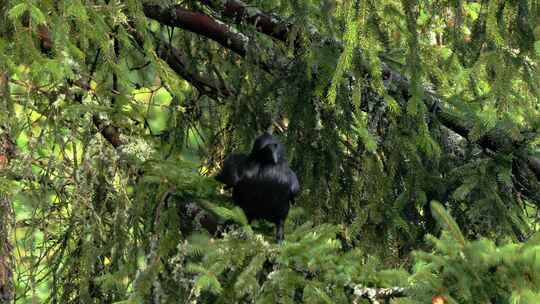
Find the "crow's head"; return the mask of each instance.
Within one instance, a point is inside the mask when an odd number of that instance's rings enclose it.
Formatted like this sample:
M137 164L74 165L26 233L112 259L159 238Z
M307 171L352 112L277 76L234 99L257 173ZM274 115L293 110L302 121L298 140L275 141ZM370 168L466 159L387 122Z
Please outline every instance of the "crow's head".
M253 146L251 153L251 157L260 162L264 164L277 164L285 160L285 151L284 147L276 138L271 135L267 133L264 133L256 139Z

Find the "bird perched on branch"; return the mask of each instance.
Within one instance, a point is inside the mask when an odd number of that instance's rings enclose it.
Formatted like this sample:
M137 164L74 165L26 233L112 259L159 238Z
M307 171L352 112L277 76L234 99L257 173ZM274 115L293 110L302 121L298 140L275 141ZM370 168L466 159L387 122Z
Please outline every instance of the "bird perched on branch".
M273 136L268 133L264 133L255 140L252 150L249 155L240 153L231 153L224 162L222 169L215 178L229 188L233 188L233 200L244 212L249 222L255 219L263 219L276 224L276 238L279 244L284 238L284 222L288 214L290 204L301 189L296 175L289 166L286 158L285 147Z

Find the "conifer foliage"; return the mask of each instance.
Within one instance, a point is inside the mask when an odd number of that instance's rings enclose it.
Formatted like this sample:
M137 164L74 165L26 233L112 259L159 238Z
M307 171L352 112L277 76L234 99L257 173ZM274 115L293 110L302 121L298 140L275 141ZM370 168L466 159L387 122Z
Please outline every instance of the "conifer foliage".
M10 138L0 149L0 237L11 241L0 247L0 298L23 303L363 303L537 303L540 292L537 260L540 195L539 105L540 87L540 1L330 0L315 1L209 0L164 1L106 0L0 0L0 138ZM277 246L267 223L261 221L248 225L242 210L231 204L230 195L212 178L232 151L248 151L255 137L268 129L286 145L290 166L298 176L302 190L285 224L285 241Z

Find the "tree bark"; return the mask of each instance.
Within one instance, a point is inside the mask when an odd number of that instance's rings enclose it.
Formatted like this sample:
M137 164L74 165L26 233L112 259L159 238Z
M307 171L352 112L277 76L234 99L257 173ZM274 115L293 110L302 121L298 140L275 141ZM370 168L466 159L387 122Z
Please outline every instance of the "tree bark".
M182 28L197 34L204 36L213 40L243 57L247 54L247 48L248 38L239 32L235 32L226 24L217 22L216 20L206 14L190 11L178 6L167 8L157 5L145 4L143 7L145 15L149 18L153 19L165 25Z
M248 37L232 28L226 24L219 21L203 13L190 11L178 6L167 8L157 5L145 4L143 7L144 12L147 17L155 20L165 25L181 28L206 37L218 43L227 49L232 51L242 57L246 57L249 49L253 47L253 43ZM271 74L276 70L275 64L260 58L255 58L254 62L259 65L267 72Z
M284 42L289 38L289 34L292 28L292 24L284 21L277 16L264 12L253 6L249 7L246 3L238 0L215 1L207 0L198 0L203 4L210 7L215 10L221 11L223 17L230 18L237 24L243 24L241 23L252 25L260 32Z

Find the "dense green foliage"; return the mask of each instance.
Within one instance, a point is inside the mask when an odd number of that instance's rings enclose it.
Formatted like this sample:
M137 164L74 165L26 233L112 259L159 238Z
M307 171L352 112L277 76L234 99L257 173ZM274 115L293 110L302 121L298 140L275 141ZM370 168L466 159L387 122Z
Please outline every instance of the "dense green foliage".
M395 296L394 303L427 303L439 294L445 303L537 303L540 296L537 229L540 186L537 166L540 119L540 1L423 1L403 0L247 1L244 19L233 13L237 0L142 1L14 0L0 3L0 132L12 138L16 148L8 167L0 158L0 193L11 201L15 215L13 234L17 304L48 301L52 303L189 303L346 303L371 300L358 298L358 287L404 287L406 292ZM233 207L212 177L226 154L234 150L248 151L255 136L270 128L286 144L288 157L301 182L302 192L287 221L284 245L276 245L264 221L249 227L241 211ZM219 220L218 232L208 228L207 218ZM259 25L268 14L273 31ZM0 214L0 225L10 227L9 217Z

